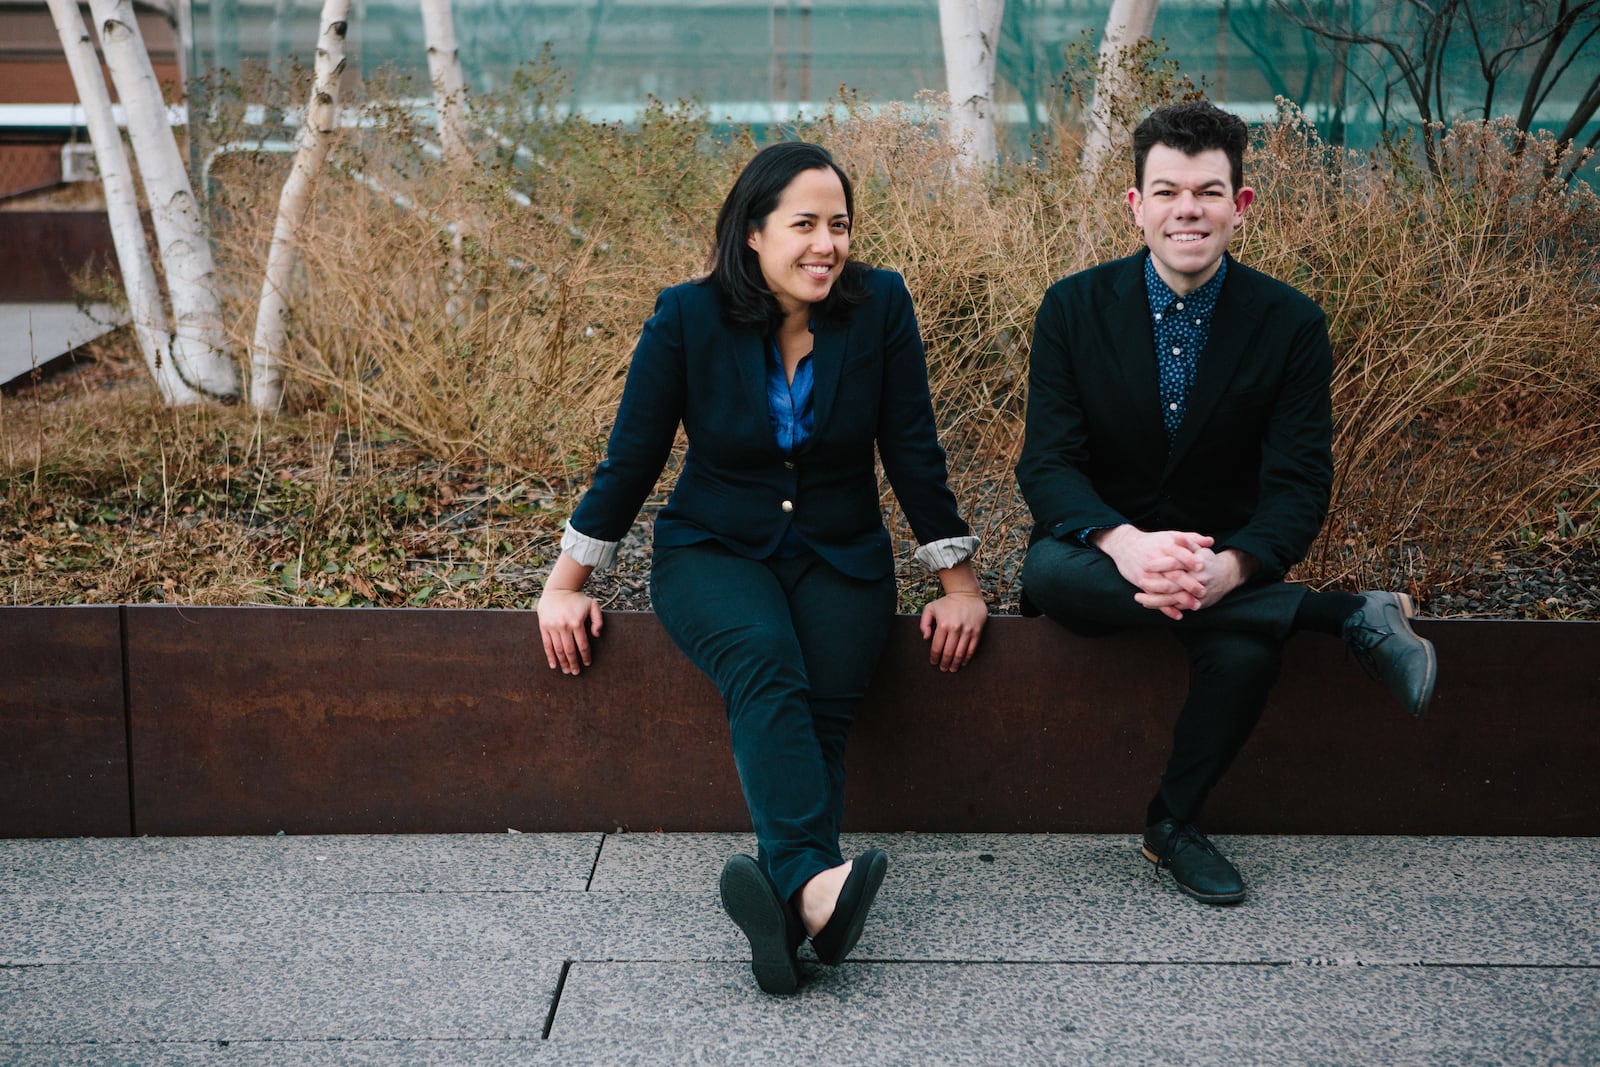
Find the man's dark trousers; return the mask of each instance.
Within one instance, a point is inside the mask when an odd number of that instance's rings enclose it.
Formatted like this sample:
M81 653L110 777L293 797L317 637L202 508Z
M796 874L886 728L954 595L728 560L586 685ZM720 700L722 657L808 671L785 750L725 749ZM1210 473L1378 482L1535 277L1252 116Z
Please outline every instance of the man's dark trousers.
M1021 578L1030 606L1081 636L1100 636L1122 629L1155 629L1170 632L1186 651L1189 665L1189 693L1176 721L1171 755L1160 785L1159 797L1168 814L1182 821L1194 821L1210 789L1222 777L1256 725L1279 673L1282 648L1306 591L1303 586L1272 580L1242 586L1218 603L1175 620L1134 600L1137 588L1122 577L1111 558L1097 548L1047 536L1029 548Z

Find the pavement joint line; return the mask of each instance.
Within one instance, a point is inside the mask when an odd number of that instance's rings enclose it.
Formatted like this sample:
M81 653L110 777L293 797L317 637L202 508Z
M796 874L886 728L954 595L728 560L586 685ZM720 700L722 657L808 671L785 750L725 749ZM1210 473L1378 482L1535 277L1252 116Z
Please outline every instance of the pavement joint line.
M920 966L978 968L1093 967L1138 969L1151 968L1226 968L1399 969L1542 971L1600 971L1600 964L1576 963L1502 963L1478 961L1418 960L1393 961L1331 960L1305 958L1258 960L1214 959L1167 960L1154 959L1062 958L1006 960L954 959L947 957L851 957L847 963L880 966ZM572 966L665 966L746 965L749 961L744 957L613 957L602 958L573 957L564 961L563 977ZM825 966L811 957L801 956L799 962L806 965Z
M133 707L132 681L129 666L127 605L118 605L118 626L122 666L121 681L124 710ZM125 762L128 794L128 817L130 837L139 837L137 813L141 810L135 791L135 761L131 757ZM125 752L130 755L135 752L132 715L124 714L124 736Z
M592 888L593 883L606 843L611 835L607 833L602 833L596 847L591 869L585 883L584 892L589 892Z
M573 965L573 960L564 960L556 985L541 1036L541 1040L549 1040L568 976Z
M432 1044L458 1043L480 1045L499 1043L510 1045L530 1043L531 1038L519 1037L438 1035L434 1036L395 1036L374 1035L355 1038L340 1036L317 1037L227 1038L161 1038L121 1037L109 1039L92 1038L32 1039L0 1039L0 1049L8 1046L44 1048L110 1046L163 1046L228 1048L234 1046L268 1046L374 1044L412 1045L421 1042Z
M1143 968L1154 967L1232 967L1249 968L1292 967L1304 965L1298 961L1280 960L1211 960L1189 961L1107 959L1076 959L974 960L943 957L899 958L853 957L844 962L851 964L969 967L1045 967L1080 966ZM574 958L565 961L565 966L616 965L620 966L655 965L673 966L744 965L749 963L748 957L719 957L693 958L680 957ZM1486 966L1522 967L1526 969L1543 969L1549 966L1588 970L1590 965L1480 965ZM1367 967L1419 966L1413 962L1396 964L1357 964ZM826 967L813 957L799 956L799 963ZM1455 968L1463 965L1447 964L1423 964L1429 966Z

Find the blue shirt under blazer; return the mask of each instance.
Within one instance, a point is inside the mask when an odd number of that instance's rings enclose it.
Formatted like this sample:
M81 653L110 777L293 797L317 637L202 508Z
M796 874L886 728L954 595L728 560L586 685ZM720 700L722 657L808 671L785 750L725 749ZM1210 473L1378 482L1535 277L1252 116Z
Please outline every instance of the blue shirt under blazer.
M689 446L676 486L655 523L655 544L664 548L715 540L748 559L773 556L791 525L817 554L844 574L868 581L893 574L894 562L880 502L874 447L918 542L923 544L969 534L946 482L946 456L938 444L923 347L904 280L894 272L868 269L862 278L870 296L841 322L814 324L814 427L808 440L789 458L780 447L770 419L767 390L767 338L755 329L727 325L718 288L704 281L678 284L662 292L636 346L606 455L570 523L575 531L603 541L617 541L626 533L665 465L681 421Z
M1263 578L1279 576L1306 555L1325 518L1332 486L1330 381L1332 361L1324 314L1315 303L1291 287L1230 258L1206 344L1201 352L1183 420L1169 443L1162 416L1143 252L1066 277L1047 290L1035 323L1025 444L1015 472L1036 523L1030 542L1049 536L1072 539L1079 531L1129 523L1143 530L1189 530L1215 537L1214 549L1237 548L1261 561Z

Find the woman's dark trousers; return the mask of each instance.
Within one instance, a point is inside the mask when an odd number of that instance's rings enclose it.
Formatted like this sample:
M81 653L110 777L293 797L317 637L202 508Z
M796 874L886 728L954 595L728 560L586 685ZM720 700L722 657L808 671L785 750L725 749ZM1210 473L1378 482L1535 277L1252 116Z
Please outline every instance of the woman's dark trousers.
M1189 693L1175 724L1172 750L1152 812L1163 809L1178 820L1192 821L1255 727L1279 673L1282 649L1306 589L1276 580L1240 587L1215 605L1174 620L1133 600L1137 589L1122 577L1111 558L1096 548L1047 537L1030 547L1021 576L1028 600L1046 615L1076 633L1090 637L1130 628L1166 630L1186 649L1189 666Z
M863 582L844 575L812 553L793 559L748 560L715 543L656 550L651 579L652 602L660 622L677 646L716 685L726 705L735 762L759 846L758 858L786 901L814 875L844 862L838 843L843 807L845 745L856 711L877 666L896 607L894 578Z

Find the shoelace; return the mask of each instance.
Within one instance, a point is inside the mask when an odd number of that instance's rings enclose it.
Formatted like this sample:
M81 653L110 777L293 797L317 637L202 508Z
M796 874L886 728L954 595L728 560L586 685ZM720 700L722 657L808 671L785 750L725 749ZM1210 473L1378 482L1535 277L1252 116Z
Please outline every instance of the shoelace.
M1358 625L1349 628L1344 635L1346 648L1368 676L1377 679L1381 677L1376 661L1375 651L1382 643L1395 635L1393 628Z
M1190 823L1177 824L1162 850L1159 861L1156 866L1155 876L1159 880L1159 873L1162 867L1170 867L1171 861L1183 847L1193 847L1212 855L1220 855L1213 844Z

